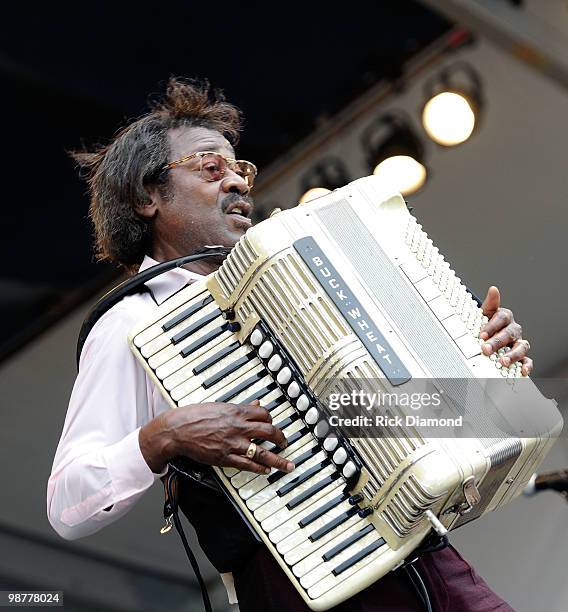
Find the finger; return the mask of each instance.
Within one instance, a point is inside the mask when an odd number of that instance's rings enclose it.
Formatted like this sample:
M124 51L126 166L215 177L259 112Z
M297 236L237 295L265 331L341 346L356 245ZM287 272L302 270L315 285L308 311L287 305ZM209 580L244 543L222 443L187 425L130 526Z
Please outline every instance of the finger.
M498 288L494 286L490 286L488 290L486 297L481 306L483 311L484 315L490 318L497 312L500 306L500 293Z
M501 363L508 368L513 362L520 361L525 358L529 350L530 346L527 340L519 339L515 343L512 349L500 358Z
M524 376L529 376L533 369L533 361L530 357L526 357L522 359L521 363L523 364L521 368L521 374Z
M512 312L508 309L504 308L500 308L482 329L480 334L480 338L486 340L490 338L510 324L514 322L514 318Z
M272 418L269 412L264 408L259 405L259 403L254 404L247 404L239 405L240 412L240 416L246 421L265 422L272 423ZM255 402L259 402L256 399Z
M264 448L261 446L257 446L256 452L253 458L252 458L254 462L261 464L270 468L273 468L279 471L287 472L291 472L295 467L293 463Z
M271 424L258 422L254 423L250 422L246 434L249 439L256 438L267 441L271 441L280 448L287 448L287 441L285 436L280 429Z
M269 467L257 463L243 456L235 454L228 454L223 463L223 467L231 467L256 473L263 474L268 474L272 471Z
M499 349L512 343L520 339L522 331L521 327L516 323L512 323L499 332L488 339L482 346L482 352L486 355L490 355Z

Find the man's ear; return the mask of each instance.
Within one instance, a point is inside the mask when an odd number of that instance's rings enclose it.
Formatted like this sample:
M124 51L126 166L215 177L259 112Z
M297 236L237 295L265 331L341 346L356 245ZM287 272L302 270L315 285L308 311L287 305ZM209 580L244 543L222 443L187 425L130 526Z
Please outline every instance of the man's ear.
M154 218L157 214L158 210L163 198L158 187L154 185L150 185L145 187L149 199L137 205L136 210L137 214L148 220Z

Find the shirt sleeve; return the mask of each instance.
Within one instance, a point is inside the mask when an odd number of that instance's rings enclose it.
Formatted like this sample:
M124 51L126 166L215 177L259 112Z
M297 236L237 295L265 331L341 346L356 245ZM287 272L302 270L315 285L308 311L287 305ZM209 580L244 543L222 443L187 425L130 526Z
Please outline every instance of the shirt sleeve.
M128 347L127 335L136 318L119 304L104 315L92 330L84 346L79 369L47 488L47 513L51 526L65 539L75 539L92 534L125 514L160 475L152 472L142 456L138 439L140 428L168 406Z

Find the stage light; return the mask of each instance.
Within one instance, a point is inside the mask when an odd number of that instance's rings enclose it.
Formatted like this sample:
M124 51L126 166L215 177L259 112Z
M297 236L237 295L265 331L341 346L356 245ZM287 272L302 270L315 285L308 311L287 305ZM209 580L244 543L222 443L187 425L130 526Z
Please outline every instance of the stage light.
M409 195L419 190L424 184L427 179L427 169L424 163L424 148L422 143L411 127L409 119L400 111L392 111L377 118L364 132L362 138L362 144L367 156L367 162L372 172L382 180L388 188L399 192L403 195Z
M476 72L467 64L462 62L448 67L438 73L425 84L425 102L422 112L422 122L425 130L429 137L440 145L448 147L460 144L468 140L472 134L478 122L482 106L481 82Z
M427 177L427 171L424 165L423 165L412 157L407 155L396 155L388 158L378 164L374 170L373 174L381 178L394 190L398 191L403 195L407 195L417 192L424 184Z
M331 192L332 190L320 187L315 187L309 189L303 194L299 200L299 204L304 204L310 201L318 198Z
M309 201L326 194L335 189L343 186L349 183L351 179L344 163L339 159L335 157L327 157L317 163L302 177L301 184L301 191L302 195L299 199L299 203L303 204Z

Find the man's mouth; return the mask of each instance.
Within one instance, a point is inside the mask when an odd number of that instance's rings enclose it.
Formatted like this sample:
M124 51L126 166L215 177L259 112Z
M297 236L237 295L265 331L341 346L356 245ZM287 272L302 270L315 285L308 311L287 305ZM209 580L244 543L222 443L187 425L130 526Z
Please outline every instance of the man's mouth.
M224 213L232 217L237 221L239 225L247 228L252 225L251 218L253 208L252 204L244 200L239 200L231 203Z

